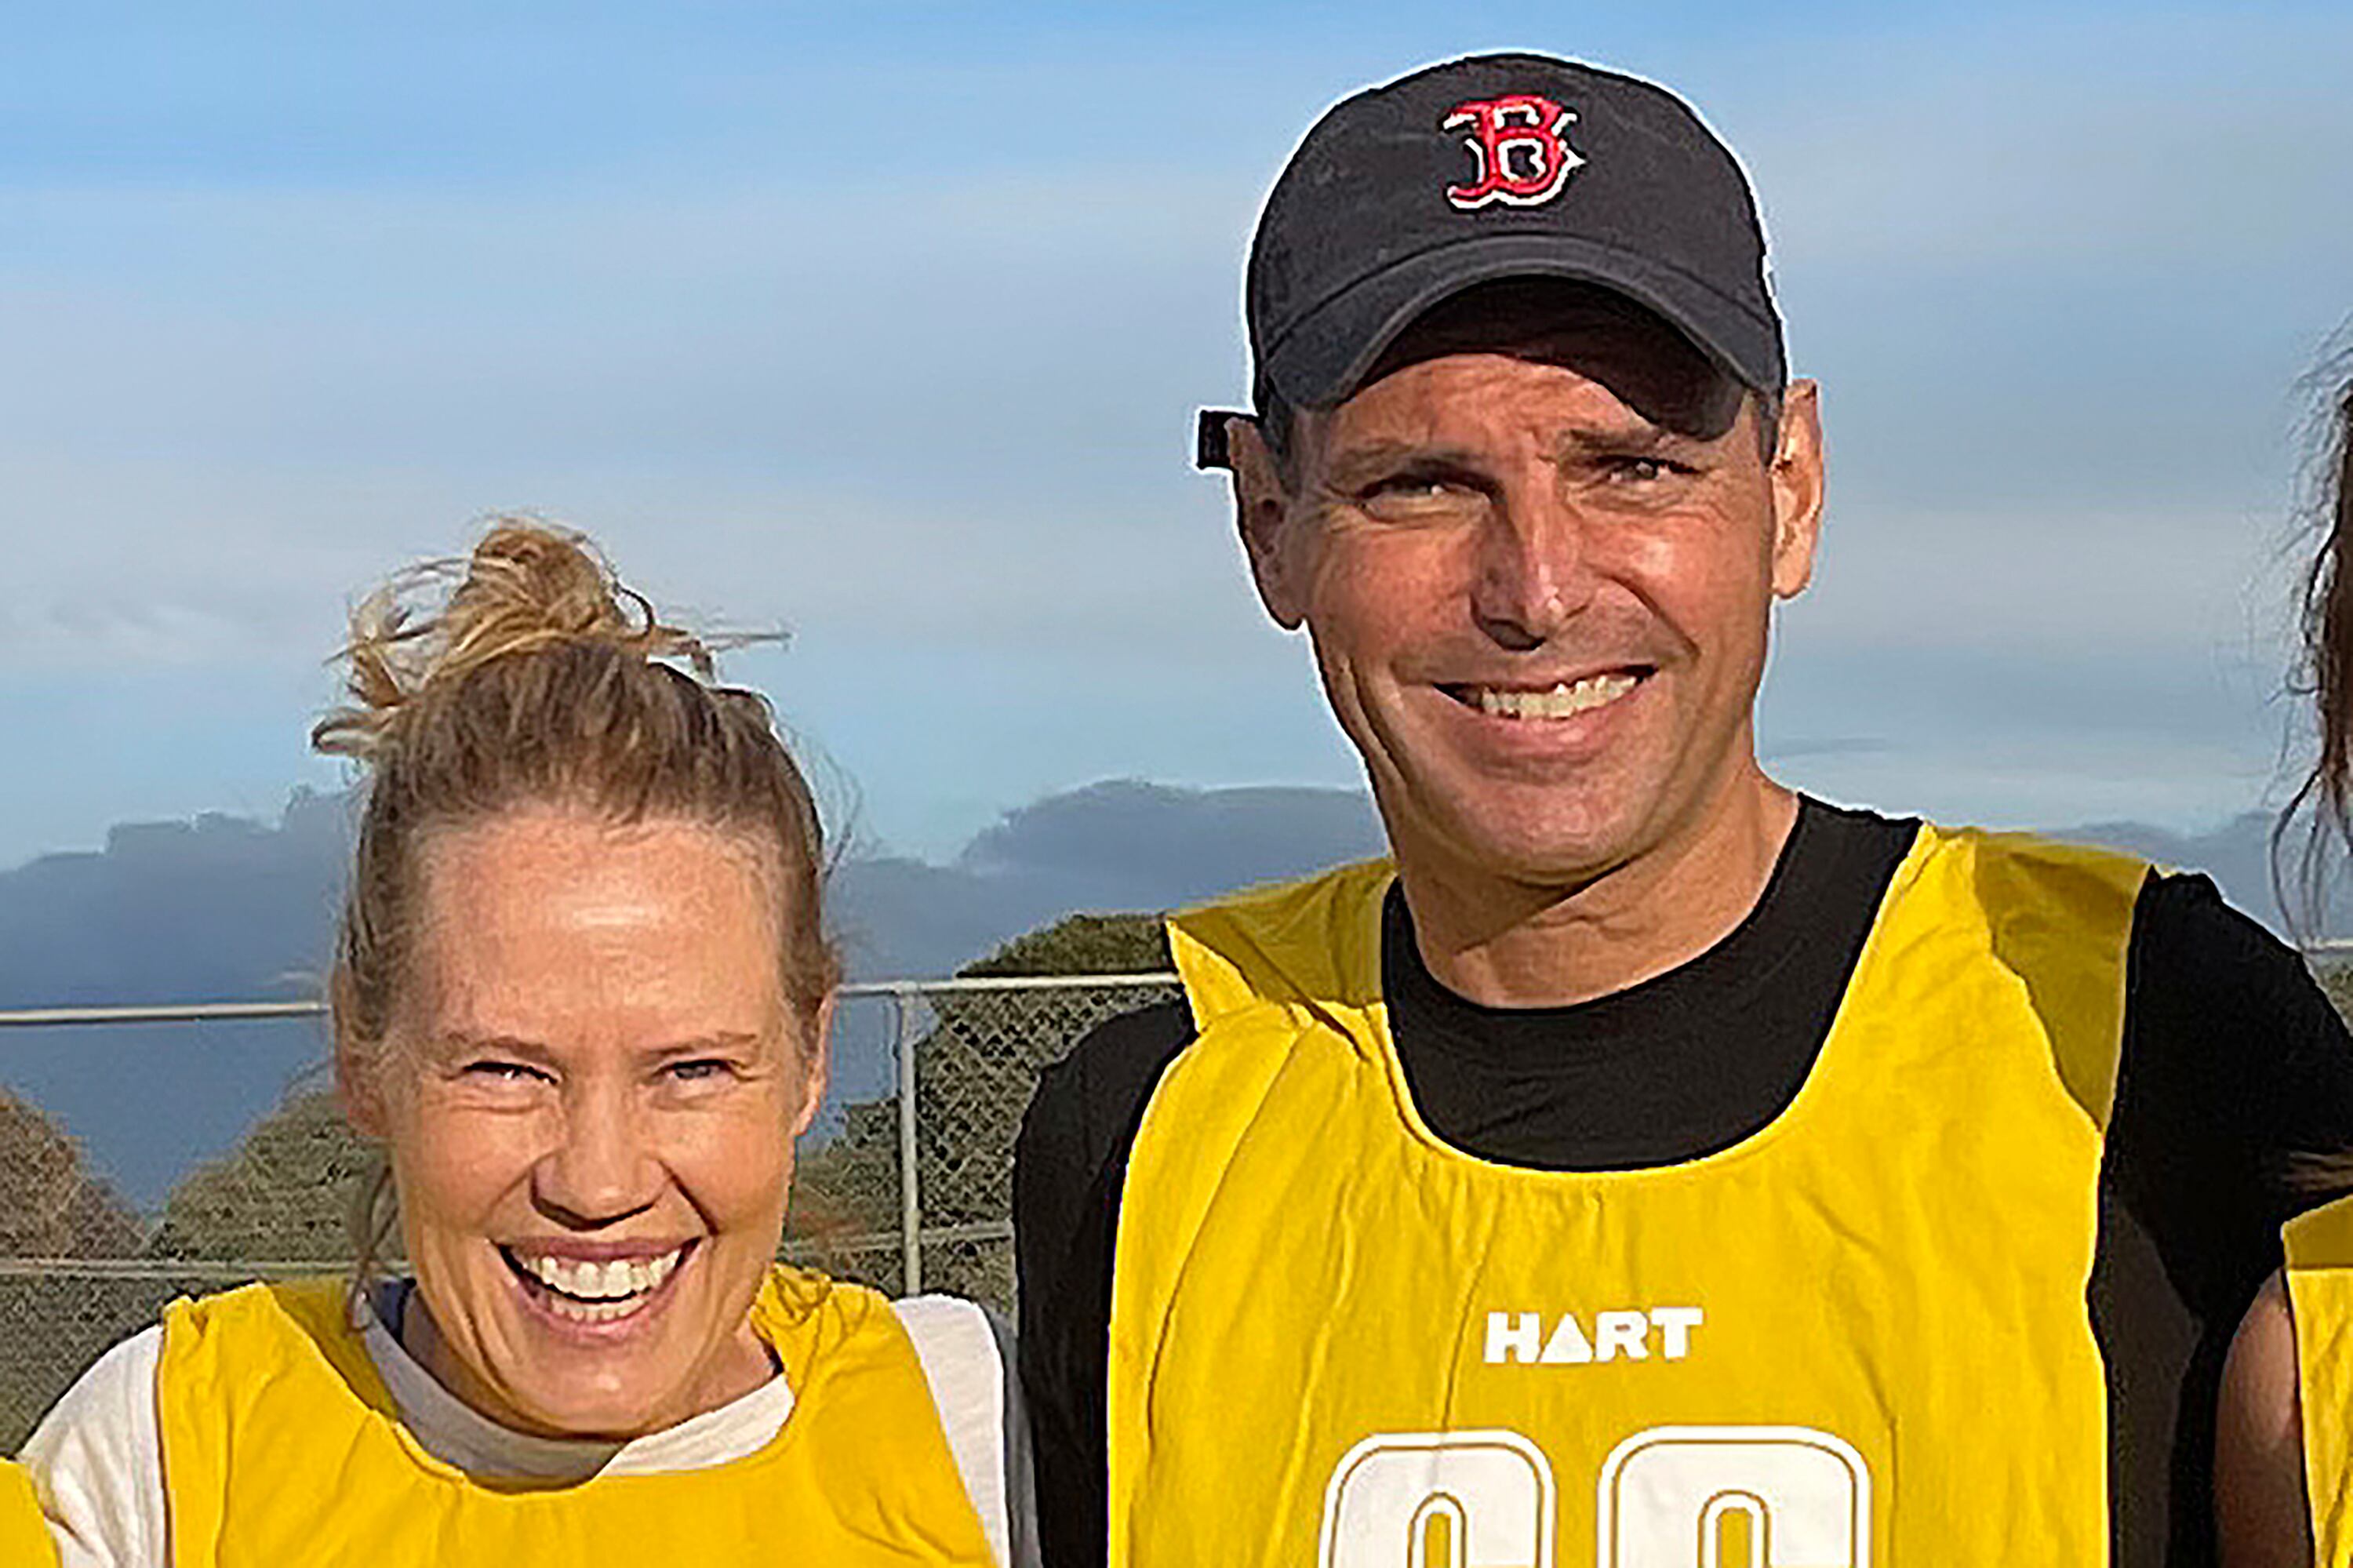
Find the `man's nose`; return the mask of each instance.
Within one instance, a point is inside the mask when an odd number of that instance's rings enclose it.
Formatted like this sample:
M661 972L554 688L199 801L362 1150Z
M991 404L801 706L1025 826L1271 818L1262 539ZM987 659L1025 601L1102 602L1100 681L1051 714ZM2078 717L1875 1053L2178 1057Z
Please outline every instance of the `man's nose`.
M1557 637L1590 602L1595 588L1589 561L1588 524L1550 482L1514 489L1491 513L1481 535L1472 611L1482 631L1492 641L1512 652L1529 652Z
M661 1182L661 1166L651 1147L651 1133L634 1095L623 1084L590 1083L567 1086L557 1141L541 1159L533 1171L533 1195L542 1209L566 1224L587 1229L608 1224L644 1210L657 1199Z

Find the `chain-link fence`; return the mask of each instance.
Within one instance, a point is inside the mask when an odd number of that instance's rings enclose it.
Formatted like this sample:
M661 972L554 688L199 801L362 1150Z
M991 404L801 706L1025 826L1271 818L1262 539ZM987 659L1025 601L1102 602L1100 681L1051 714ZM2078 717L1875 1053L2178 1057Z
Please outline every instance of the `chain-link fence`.
M801 1150L785 1253L894 1295L926 1289L954 1291L1012 1309L1010 1171L1013 1141L1039 1071L1104 1018L1176 997L1174 977L1158 974L877 982L846 988L839 1032L852 1046L839 1056L890 1065L878 1086L844 1086ZM321 1075L311 1075L248 1130L234 1150L185 1175L154 1215L135 1215L89 1169L77 1148L35 1104L0 1090L0 1453L13 1452L63 1389L108 1346L155 1319L168 1300L252 1279L342 1272L352 1266L349 1215L377 1157L346 1128ZM282 1002L190 1007L82 1008L0 1013L0 1054L23 1032L136 1026L171 1033L156 1049L201 1047L207 1025L317 1017L317 1003Z

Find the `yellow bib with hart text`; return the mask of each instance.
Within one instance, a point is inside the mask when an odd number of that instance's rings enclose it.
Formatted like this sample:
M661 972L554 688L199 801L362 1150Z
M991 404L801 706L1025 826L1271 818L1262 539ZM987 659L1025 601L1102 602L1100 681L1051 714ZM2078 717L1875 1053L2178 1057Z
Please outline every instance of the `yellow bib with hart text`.
M680 1564L770 1563L987 1565L993 1561L978 1517L965 1494L915 1351L887 1302L871 1291L779 1266L754 1302L754 1325L775 1351L797 1398L792 1414L771 1443L741 1459L697 1471L602 1477L566 1486L500 1485L471 1478L425 1452L403 1426L349 1316L345 1281L253 1286L169 1308L157 1387L174 1568L401 1568L653 1561Z
M1671 1167L1599 1173L1539 1171L1489 1163L1444 1144L1421 1122L1402 1077L1379 988L1381 905L1392 871L1366 864L1176 918L1171 935L1198 1031L1148 1102L1125 1179L1116 1245L1109 1374L1111 1563L1121 1568L1314 1564L1320 1568L1988 1568L2107 1560L2105 1379L2084 1303L2096 1240L2098 1164L2118 1065L2127 948L2142 862L2021 838L1924 829L1892 882L1821 1052L1796 1098L1768 1126L1723 1151Z

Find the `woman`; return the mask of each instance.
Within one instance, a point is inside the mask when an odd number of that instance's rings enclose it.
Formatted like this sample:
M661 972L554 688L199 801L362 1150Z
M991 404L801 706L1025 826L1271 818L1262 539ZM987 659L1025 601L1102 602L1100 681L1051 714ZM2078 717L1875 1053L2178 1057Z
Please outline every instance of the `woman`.
M368 785L331 990L338 1084L348 1117L390 1155L355 1289L344 1279L251 1287L168 1308L163 1323L114 1349L66 1395L24 1451L68 1567L574 1562L622 1543L681 1563L987 1563L1007 1558L1003 1359L976 1308L936 1300L892 1307L870 1291L775 1263L799 1135L818 1107L838 965L820 920L821 832L808 789L756 694L714 685L707 650L619 586L577 537L510 521L483 539L445 604L416 600L455 571L426 567L362 607L348 653L352 703L317 726L314 745L361 762ZM371 1277L395 1212L414 1280Z
M2216 1512L2223 1568L2303 1568L2316 1562L2338 1568L2353 1563L2353 1198L2340 1198L2290 1223L2284 1234L2285 1269L2266 1284L2238 1329L2225 1362L2215 1453ZM2321 734L2318 759L2290 810L2309 808L2320 835L2353 843L2353 376L2346 376L2331 402L2321 514L2325 535L2307 579L2305 603L2306 656ZM2342 1191L2353 1163L2342 1153L2314 1163L2316 1185Z

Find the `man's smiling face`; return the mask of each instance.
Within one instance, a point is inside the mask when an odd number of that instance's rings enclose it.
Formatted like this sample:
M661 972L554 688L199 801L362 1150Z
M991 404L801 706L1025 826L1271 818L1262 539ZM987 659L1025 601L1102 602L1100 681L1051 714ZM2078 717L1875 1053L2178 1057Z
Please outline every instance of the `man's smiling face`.
M1309 630L1325 689L1343 727L1362 754L1397 849L1539 885L1577 885L1670 842L1702 819L1754 762L1752 708L1765 660L1771 602L1805 586L1816 535L1821 471L1812 387L1793 387L1778 432L1759 428L1766 412L1669 326L1609 295L1571 286L1513 284L1472 291L1417 325L1346 403L1300 419L1287 478L1246 435L1238 469L1245 534L1262 595L1279 621Z

